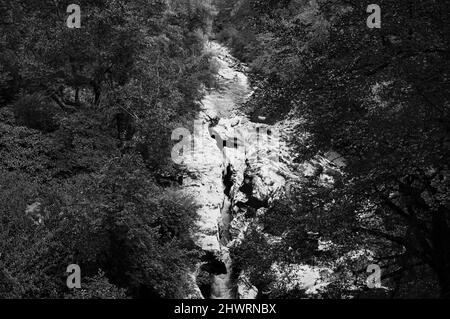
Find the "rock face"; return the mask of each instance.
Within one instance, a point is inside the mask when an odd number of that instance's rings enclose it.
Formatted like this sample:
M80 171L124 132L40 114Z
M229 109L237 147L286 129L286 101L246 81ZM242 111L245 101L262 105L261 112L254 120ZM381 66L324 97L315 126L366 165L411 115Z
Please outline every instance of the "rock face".
M27 206L25 211L25 215L32 220L32 222L36 225L42 225L44 222L44 218L42 210L42 205L40 202L36 202L32 204Z
M209 43L206 49L212 52L214 56L214 62L218 67L218 80L219 88L210 92L205 97L202 102L204 109L199 115L196 121L197 127L194 133L195 143L195 156L186 156L183 162L190 174L184 178L185 191L195 196L200 207L199 212L198 231L193 235L196 243L207 254L215 256L215 261L201 261L198 266L199 270L194 274L197 278L196 282L200 289L204 298L226 299L237 298L237 289L231 278L232 264L229 254L229 245L233 239L231 231L232 216L230 212L232 208L231 190L236 181L236 172L227 157L227 151L230 147L234 147L235 139L234 130L229 130L228 127L237 127L241 121L234 111L238 105L244 102L250 93L247 77L238 70L239 63L231 56L226 48L216 43ZM212 265L218 261L225 267L220 273Z
M196 121L197 125L194 134L194 154L184 157L183 162L190 174L184 178L184 190L195 196L200 207L199 212L198 231L193 235L197 244L205 253L215 258L200 261L196 273L192 274L204 298L224 299L237 298L253 299L258 295L257 289L253 286L244 273L233 275L233 262L228 251L242 242L248 227L251 223L258 223L258 219L264 214L269 206L284 192L287 181L297 181L304 177L307 168L294 165L286 140L291 133L295 123L284 121L271 126L252 122L239 111L239 106L251 96L252 92L245 74L245 67L230 55L227 48L215 42L208 44L206 49L212 52L218 68L218 88L208 93L202 101L204 108ZM303 265L274 265L274 270L279 276L281 285L287 276L298 282L303 282L303 286L313 291L318 283L320 269L311 269ZM222 264L221 271L213 265Z

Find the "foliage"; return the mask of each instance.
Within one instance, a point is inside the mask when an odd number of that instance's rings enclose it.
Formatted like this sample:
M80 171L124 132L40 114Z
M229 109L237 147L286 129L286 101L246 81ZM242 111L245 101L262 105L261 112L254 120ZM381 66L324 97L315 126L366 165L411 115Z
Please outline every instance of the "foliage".
M142 163L137 159L124 157L113 161L98 174L81 175L70 181L45 187L28 182L16 174L4 172L1 185L4 202L9 204L2 207L2 264L11 278L15 278L21 297L60 297L66 292L64 268L73 263L80 265L85 278L95 277L99 268L103 269L110 282L127 290L130 295L136 297L181 297L190 290L186 277L186 269L192 267L196 252L188 234L196 218L196 207L191 200L174 192L170 196L152 183ZM24 213L27 204L37 200L42 204L40 214L44 216L44 222L36 225L32 217Z
M15 103L13 108L18 124L22 124L32 129L40 130L46 132L51 132L57 130L57 124L54 119L56 115L57 110L51 101L47 100L44 96L37 94L20 97Z
M98 274L92 278L87 279L87 284L83 284L84 288L80 289L75 289L71 294L66 296L66 299L125 299L126 297L124 289L119 289L113 285L110 284L105 275L101 270Z
M209 56L202 51L209 32L213 10L204 0L196 3L150 0L88 0L79 2L82 16L81 29L69 29L66 25L68 1L0 1L2 20L0 24L0 165L0 237L0 296L7 298L162 298L182 298L191 292L189 273L197 257L197 249L190 239L190 231L195 231L196 207L191 198L180 193L178 189L163 189L157 183L159 175L171 175L175 180L180 171L170 160L170 135L173 129L191 121L198 112L204 84L212 83ZM67 291L65 267L76 263L82 268L82 291Z
M266 218L287 218L335 244L334 252L341 255L360 250L373 252L373 262L382 265L386 284L392 288L399 284L410 289L411 296L416 296L408 274L422 267L428 268L424 282L430 296L440 293L441 297L449 297L450 216L448 164L450 160L449 127L449 47L449 8L447 2L382 0L376 3L382 8L382 29L369 29L366 25L366 3L356 1L296 0L279 2L248 0L233 4L225 2L219 17L223 18L216 28L251 65L253 81L259 86L248 106L264 116L282 115L297 119L299 124L291 142L299 155L298 161L309 160L332 149L344 157L346 164L331 188L320 182L321 171L297 191L290 200L293 212ZM403 297L408 296L408 290L401 288ZM328 261L335 260L336 256L328 256ZM292 228L283 222L287 231Z

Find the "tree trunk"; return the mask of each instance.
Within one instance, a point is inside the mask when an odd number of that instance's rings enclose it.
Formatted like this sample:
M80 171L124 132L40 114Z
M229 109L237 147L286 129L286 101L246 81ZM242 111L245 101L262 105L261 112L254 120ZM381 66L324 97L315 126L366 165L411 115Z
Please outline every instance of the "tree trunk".
M94 104L97 105L99 104L101 95L101 88L99 84L95 83L93 84L94 98Z
M80 89L77 87L75 91L75 103L78 104L80 103Z

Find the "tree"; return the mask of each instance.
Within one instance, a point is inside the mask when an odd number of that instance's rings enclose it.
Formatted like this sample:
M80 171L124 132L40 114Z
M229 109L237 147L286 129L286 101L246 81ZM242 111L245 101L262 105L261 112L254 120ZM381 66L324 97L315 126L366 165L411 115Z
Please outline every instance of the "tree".
M382 8L382 29L369 29L366 25L366 4L355 1L298 1L288 1L263 14L260 18L241 10L247 18L242 25L250 28L255 40L247 45L258 53L250 62L259 87L249 105L263 114L289 114L300 121L292 141L300 155L298 161L308 160L333 149L347 161L341 175L335 176L334 188L324 187L319 179L326 167L319 167L316 176L296 193L291 204L294 217L326 240L330 239L346 252L356 249L369 249L374 252L380 264L387 267L386 278L401 279L400 274L425 266L430 268L439 284L442 297L449 297L449 207L448 171L449 153L449 113L448 76L449 70L448 3L409 1L381 1L377 3ZM245 1L250 6L258 5L258 1ZM264 50L258 50L263 43Z
M196 117L203 82L210 82L209 58L203 51L212 13L211 8L203 1L173 5L170 1L152 0L97 0L81 1L82 29L69 29L66 25L66 4L59 1L0 1L3 17L0 23L0 152L0 197L3 205L0 211L1 249L0 264L0 296L8 298L120 298L124 297L183 298L192 291L189 275L198 257L198 252L190 237L190 232L195 230L196 207L191 198L175 188L161 188L158 177L161 173L180 174L181 168L172 164L170 157L170 131ZM76 263L81 267L85 285L80 293L68 291L65 282L67 265ZM30 217L28 212L35 210L36 214Z

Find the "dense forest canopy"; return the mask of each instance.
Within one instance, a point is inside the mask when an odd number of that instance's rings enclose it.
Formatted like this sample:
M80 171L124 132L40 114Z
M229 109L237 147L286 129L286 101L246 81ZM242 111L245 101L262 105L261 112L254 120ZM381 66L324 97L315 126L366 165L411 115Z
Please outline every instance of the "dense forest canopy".
M176 184L177 169L170 160L170 135L172 130L193 118L199 110L197 102L201 96L201 87L212 83L208 56L204 55L203 46L210 28L213 11L207 2L143 0L130 1L104 0L78 1L82 11L81 28L68 28L66 24L68 1L14 1L2 0L0 4L2 19L0 23L0 151L1 157L0 180L0 297L58 298L63 297L184 297L193 289L188 286L187 274L199 253L188 236L196 218L196 209L192 199L175 190L163 189L161 185ZM71 264L79 264L89 286L83 293L69 291L66 286L66 267Z
M320 179L322 171L290 192L291 197L275 206L267 217L267 226L272 228L274 221L282 220L281 232L288 233L284 244L274 250L271 256L264 254L258 257L270 260L262 265L258 258L244 258L242 268L249 269L257 276L269 270L260 268L281 259L300 260L312 254L314 258L332 260L358 249L369 249L374 255L373 262L382 265L385 281L392 290L392 296L450 296L450 186L449 182L450 144L449 62L450 54L450 7L447 1L401 1L381 0L375 3L381 8L381 28L368 28L366 21L370 14L366 10L370 3L362 1L297 0L279 1L244 0L240 1L220 1L221 12L216 25L219 39L230 44L236 55L251 65L253 82L258 88L248 106L250 111L274 121L286 117L298 120L297 131L291 142L298 152L298 161L307 160L331 150L341 155L347 165L334 174L334 187L323 186ZM331 240L335 246L332 257L310 248L309 232L318 233L323 240ZM343 268L350 268L355 278L365 278L365 264L355 266L348 262ZM355 294L345 287L342 280L330 294L336 297ZM248 253L256 246L266 245L265 241L256 235L249 237ZM297 253L289 249L297 245Z

